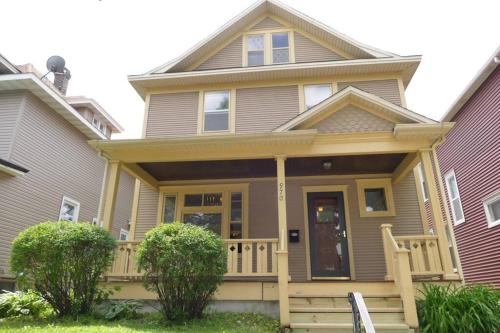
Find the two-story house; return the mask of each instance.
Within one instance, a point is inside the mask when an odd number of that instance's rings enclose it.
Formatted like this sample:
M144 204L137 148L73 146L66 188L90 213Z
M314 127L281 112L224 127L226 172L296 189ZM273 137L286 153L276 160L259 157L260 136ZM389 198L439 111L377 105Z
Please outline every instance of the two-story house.
M154 299L154 295L143 290L135 263L135 248L146 232L159 224L177 221L205 226L225 239L228 256L226 278L216 294L215 306L279 313L281 325L297 332L336 332L352 328L352 317L347 297L349 291L357 291L363 294L378 332L409 332L418 327L414 290L421 281L461 281L460 272L454 272L454 248L448 246L447 223L441 211L442 195L435 177L434 146L452 127L452 123L440 123L409 110L405 100L405 91L420 62L420 56L401 56L362 44L275 0L258 2L230 21L208 38L174 60L141 75L131 75L128 80L145 101L143 138L135 140L91 141L91 145L110 161L104 215L105 228L113 228L113 217L120 172L124 167L138 178L134 201L130 241L120 243L112 269L107 274L108 281L123 286L118 298ZM430 213L434 223L434 234L430 234L416 166L421 162L428 191Z
M458 97L443 117L442 121L452 121L456 124L445 140L437 149L437 155L441 168L440 174L444 183L450 218L453 222L465 280L471 283L486 283L500 289L500 129L500 46L488 60L471 82Z
M59 220L86 221L98 224L102 221L99 210L102 205L101 196L105 189L104 181L107 170L107 160L97 154L87 142L90 139L108 140L112 133L120 132L122 128L95 100L84 97L68 97L46 78L41 79L42 75L31 65L16 66L0 55L0 272L0 289L12 288L14 278L9 272L9 259L11 242L21 231L37 223L48 220L55 221ZM124 173L118 194L117 205L112 232L117 238L126 239L131 211L134 183L134 179Z

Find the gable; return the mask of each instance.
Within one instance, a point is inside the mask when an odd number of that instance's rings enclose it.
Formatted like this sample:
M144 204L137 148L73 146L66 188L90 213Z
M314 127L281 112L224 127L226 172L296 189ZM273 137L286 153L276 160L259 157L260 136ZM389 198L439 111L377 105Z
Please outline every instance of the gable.
M242 67L242 41L243 39L241 35L224 47L214 55L206 60L194 70L205 70L225 68L229 68Z
M393 131L394 123L373 114L355 106L350 105L343 108L329 116L319 121L310 127L319 131L317 132L339 133L370 132Z
M350 86L357 88L364 91L382 98L392 103L400 106L402 105L401 100L400 88L396 79L389 79L387 80L376 80L362 81L342 82L338 82L338 89L341 90Z
M271 17L267 17L265 18L256 24L251 28L248 30L256 30L273 29L277 29L284 28L284 26L283 25L272 18Z
M302 34L296 31L294 34L295 56L296 63L312 62L329 61L342 60L346 59L346 58L333 51L306 37Z

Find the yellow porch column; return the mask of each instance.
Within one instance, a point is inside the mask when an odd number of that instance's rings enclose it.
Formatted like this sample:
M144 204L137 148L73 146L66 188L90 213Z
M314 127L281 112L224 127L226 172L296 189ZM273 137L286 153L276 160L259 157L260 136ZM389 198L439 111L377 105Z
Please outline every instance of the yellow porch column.
M429 199L434 229L438 238L439 249L441 254L441 259L444 271L444 277L452 279L459 277L454 272L448 245L448 241L442 215L440 201L439 197L431 160L431 150L420 150L420 156L423 168L425 181L427 183Z
M278 209L279 239L278 251L276 251L278 266L279 301L280 309L280 323L282 327L288 327L290 324L289 303L288 286L288 276L289 278L288 263L287 225L286 214L286 193L285 170L285 164L286 156L281 155L276 156L277 168L277 187Z
M114 214L116 200L120 176L121 166L119 161L109 161L108 172L106 186L104 206L103 215L103 228L108 231L111 230Z

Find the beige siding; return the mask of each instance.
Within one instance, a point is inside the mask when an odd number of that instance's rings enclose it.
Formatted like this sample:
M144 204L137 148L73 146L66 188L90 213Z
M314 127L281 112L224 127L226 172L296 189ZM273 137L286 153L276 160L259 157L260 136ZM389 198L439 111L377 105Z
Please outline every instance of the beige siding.
M0 158L9 160L12 143L18 118L21 114L21 109L24 93L20 91L0 94Z
M156 226L157 218L158 200L159 196L158 192L143 184L141 184L140 188L139 197L139 201L137 217L136 226L136 234L135 238L140 240L144 238L144 234L148 231Z
M266 17L251 28L251 30L255 30L272 29L276 29L283 28L283 25L273 19L269 17Z
M54 220L58 218L62 197L67 196L80 202L80 211L79 220L84 221L91 221L97 214L104 164L95 151L87 143L87 138L59 115L31 94L27 94L25 109L21 118L11 156L12 161L25 167L30 170L26 175L19 177L11 177L0 174L0 224L2 228L0 235L0 272L7 269L10 245L13 239L20 231L41 221L48 220Z
M111 231L114 236L118 238L121 229L128 230L131 216L131 210L133 199L133 195L135 184L135 178L131 177L128 173L122 171L120 177L119 186L117 196L114 216L113 223Z
M346 59L329 49L315 42L301 34L297 32L294 33L295 53L296 63L313 62L330 61L341 60Z
M328 117L322 120L312 127L315 128L320 132L344 133L359 132L369 132L392 131L394 127L393 123L354 106L347 106Z
M267 132L271 131L295 116L299 113L298 90L298 86L281 86L277 87L253 88L237 89L236 94L236 133L250 133Z
M239 37L233 41L223 48L213 56L208 59L194 70L204 70L225 68L229 68L242 67L242 37Z
M338 89L341 90L349 86L352 86L367 92L373 94L397 105L401 105L401 101L400 96L398 83L396 79L390 79L388 80L380 80L364 81L342 82L338 82Z
M186 92L182 93L160 94L151 95L147 120L146 138L162 138L197 134L198 93L199 92Z

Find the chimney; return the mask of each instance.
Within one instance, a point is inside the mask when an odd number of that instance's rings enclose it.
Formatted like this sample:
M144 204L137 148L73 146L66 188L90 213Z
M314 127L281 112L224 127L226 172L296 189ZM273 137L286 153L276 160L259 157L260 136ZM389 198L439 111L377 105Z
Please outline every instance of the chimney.
M62 73L58 72L54 72L54 85L59 91L62 95L66 95L68 83L71 77L70 71L66 68L65 67Z

